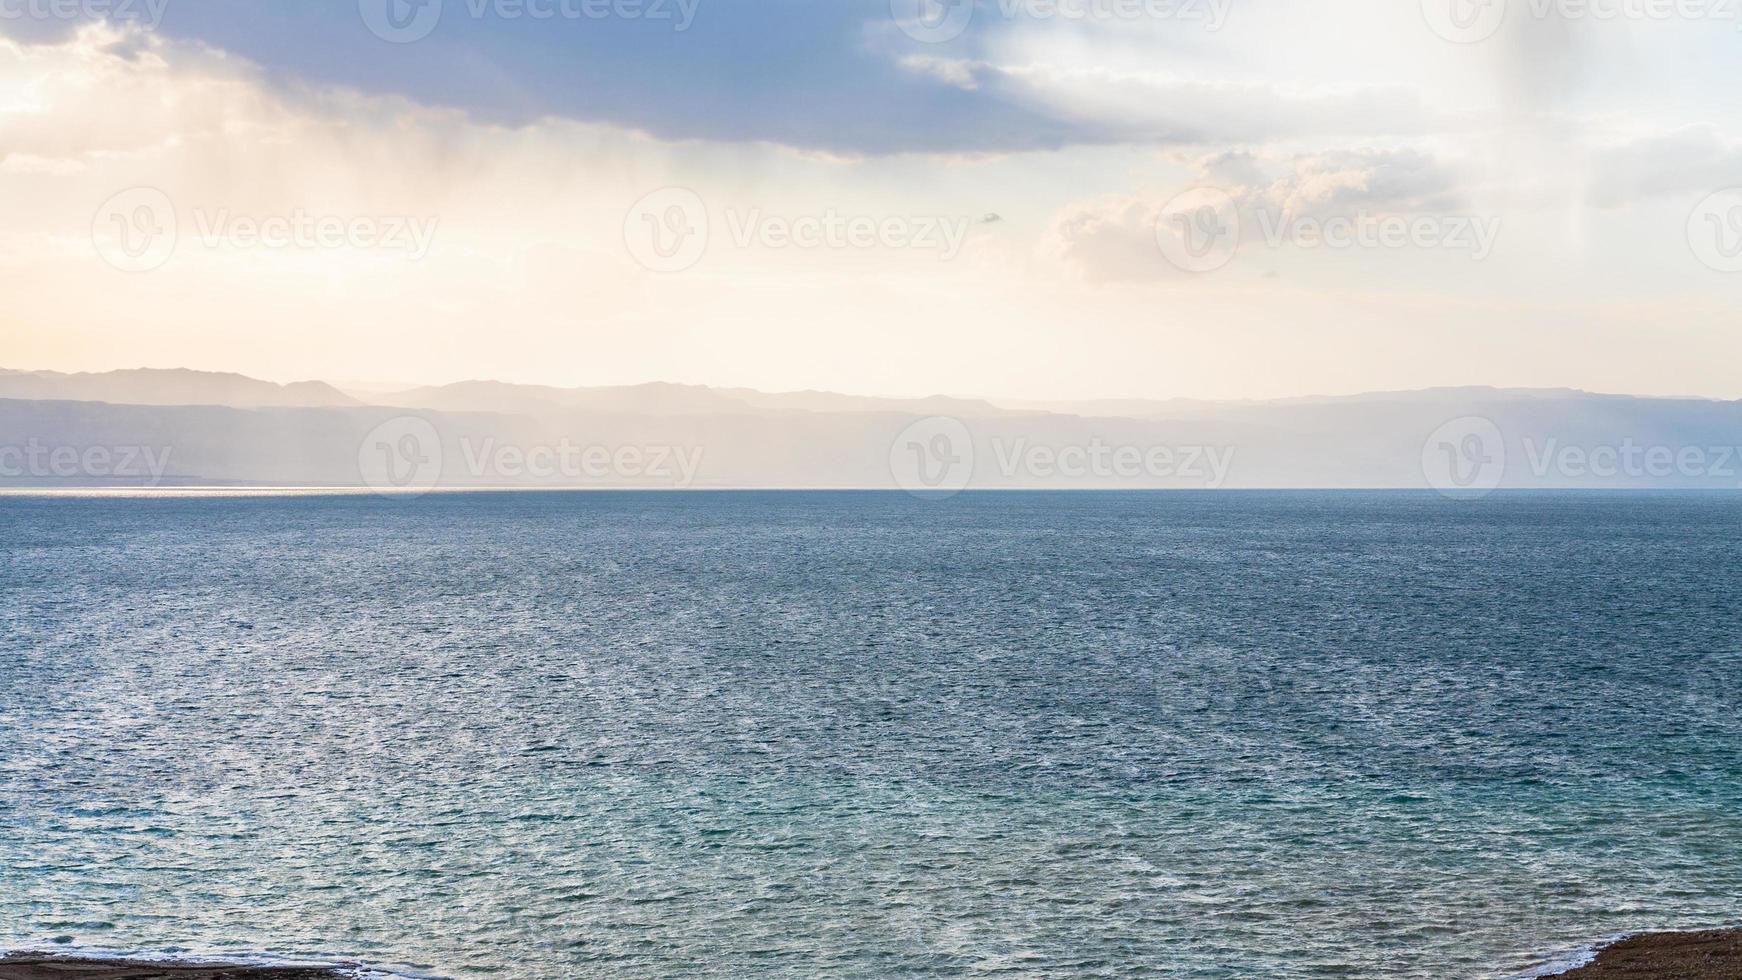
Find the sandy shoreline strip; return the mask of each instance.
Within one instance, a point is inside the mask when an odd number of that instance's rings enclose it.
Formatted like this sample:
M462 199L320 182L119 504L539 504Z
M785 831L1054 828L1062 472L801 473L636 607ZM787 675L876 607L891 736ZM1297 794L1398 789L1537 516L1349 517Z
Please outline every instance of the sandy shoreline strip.
M1679 933L1647 933L1626 938L1602 949L1590 964L1552 976L1557 980L1737 980L1742 977L1742 928ZM30 954L0 955L0 980L344 980L355 975L337 968L256 966L210 962L147 961Z
M1696 932L1647 933L1629 937L1601 949L1592 963L1567 972L1553 975L1554 980L1737 980L1742 977L1742 929L1722 929Z
M198 961L179 962L167 961L161 962L119 959L97 959L66 956L24 954L0 957L0 980L345 980L353 975L336 969L303 967L268 967Z

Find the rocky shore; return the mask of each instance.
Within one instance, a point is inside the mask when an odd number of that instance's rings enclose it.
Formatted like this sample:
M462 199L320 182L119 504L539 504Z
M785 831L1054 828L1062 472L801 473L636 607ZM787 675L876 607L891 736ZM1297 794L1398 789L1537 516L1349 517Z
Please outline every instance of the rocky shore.
M1555 976L1557 980L1742 980L1742 928L1698 932L1641 934L1627 938L1603 949L1591 964Z
M346 980L352 975L335 969L300 967L267 967L205 962L161 962L132 960L98 959L45 955L15 955L0 958L0 980Z

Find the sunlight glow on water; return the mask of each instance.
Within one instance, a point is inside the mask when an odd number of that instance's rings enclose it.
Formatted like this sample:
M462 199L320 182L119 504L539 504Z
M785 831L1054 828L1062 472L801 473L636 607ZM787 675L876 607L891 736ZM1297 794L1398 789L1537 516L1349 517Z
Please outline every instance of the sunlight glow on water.
M0 947L57 942L118 949L266 951L398 963L452 977L917 976L996 970L1012 976L1495 978L1522 971L1551 951L1629 929L1722 925L1742 916L1742 497L1507 494L1469 505L1418 494L1007 494L927 502L896 494L603 494L454 495L395 501L357 496L0 499Z

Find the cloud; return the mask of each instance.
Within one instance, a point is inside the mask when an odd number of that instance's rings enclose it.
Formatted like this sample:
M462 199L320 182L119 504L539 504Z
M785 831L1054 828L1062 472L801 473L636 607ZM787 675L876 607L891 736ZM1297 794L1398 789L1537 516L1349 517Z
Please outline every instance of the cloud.
M1602 148L1592 153L1593 180L1589 198L1596 207L1613 208L1659 198L1691 194L1706 194L1742 183L1742 141L1726 138L1710 125L1700 125Z
M1158 237L1173 234L1162 219L1174 197L1190 188L1204 188L1228 196L1248 229L1305 218L1320 219L1369 215L1445 213L1464 206L1467 199L1454 168L1423 151L1410 148L1367 149L1288 155L1231 149L1194 160L1192 180L1157 193L1102 196L1072 204L1055 215L1041 250L1076 277L1093 283L1178 280L1186 274L1165 259Z
M1451 166L1417 149L1349 149L1297 155L1284 162L1285 171L1265 185L1236 184L1246 190L1249 202L1289 216L1331 217L1349 215L1359 211L1390 213L1440 213L1466 206L1466 197ZM1204 179L1216 182L1220 176L1249 177L1261 169L1255 159L1230 170L1225 154L1199 162Z
M1412 90L1398 85L1341 85L1302 87L1263 81L1211 79L1090 67L1063 67L1055 65L977 65L972 69L976 90L1065 122L1108 142L1184 145L1278 142L1295 139L1323 141L1430 133L1444 130L1451 121L1437 118Z
M708 150L664 145L628 131L560 122L514 130L478 124L457 113L339 89L276 90L257 67L193 43L96 22L57 43L0 42L0 137L0 208L9 218L0 235L0 281L32 284L29 290L8 290L18 339L52 331L56 343L79 344L101 335L107 349L144 351L185 342L223 351L274 336L377 351L384 363L455 331L493 307L517 310L522 320L505 331L554 322L601 322L645 307L646 276L622 249L622 214L649 186L708 157ZM172 260L149 275L124 276L103 263L92 228L107 200L135 188L150 188L170 202L177 239ZM210 231L232 222L293 221L300 215L377 226L435 229L434 250L424 258L364 247L247 248ZM723 174L739 170L729 151L709 160Z
M937 53L898 34L886 0L707 0L695 7L694 22L645 14L681 9L677 0L659 0L615 5L498 3L493 0L447 0L434 32L414 43L390 44L370 33L354 2L284 3L279 0L176 0L166 8L160 30L169 38L201 42L261 66L271 83L289 92L299 85L336 86L464 111L482 123L519 127L555 118L635 129L662 139L774 143L841 154L1026 150L1100 141L1095 133L1059 118L967 90L956 80L901 64L902 57ZM632 9L640 16L529 16L534 8L578 11Z
M1240 64L1242 47L1198 23L1085 25L1068 19L999 18L996 4L982 4L971 29L952 44L922 44L898 30L887 0L707 0L687 28L677 19L512 16L535 5L449 0L433 33L416 43L390 44L370 33L354 2L285 4L278 0L177 0L163 9L162 36L226 53L261 69L261 78L283 93L334 86L464 111L481 122L522 127L551 117L620 126L671 140L760 141L843 154L1004 153L1120 143L1205 144L1307 138L1366 138L1434 130L1447 122L1411 83L1306 76L1291 66L1256 72Z
M176 142L224 136L236 118L277 116L246 69L199 45L173 44L138 30L98 22L83 25L58 43L25 44L0 37L0 92L12 93L9 101L0 104L0 162L36 170L83 166L94 154L127 155L162 149Z
M1165 261L1157 240L1157 228L1165 201L1157 198L1131 195L1110 195L1088 200L1066 209L1055 217L1041 251L1077 278L1093 283L1161 281L1182 278L1185 274Z
M521 127L556 118L637 130L661 139L772 143L841 155L1013 154L1083 146L1156 145L1204 148L1292 143L1312 149L1450 134L1484 139L1533 115L1586 112L1591 91L1628 90L1627 110L1652 109L1651 96L1665 91L1663 70L1625 62L1616 72L1591 71L1615 53L1622 26L1511 17L1507 31L1487 45L1448 45L1427 29L1417 5L1386 0L1351 0L1327 6L1260 0L1098 6L1105 9L1160 10L1163 14L1095 19L1068 15L1084 5L979 1L963 34L945 43L925 44L899 29L888 0L707 0L682 17L680 0L637 0L622 9L665 10L670 16L530 16L532 9L605 9L613 5L446 0L432 33L413 44L390 44L370 32L355 2L285 3L280 0L175 0L162 8L161 35L259 66L260 80L284 97L334 86L463 112L483 124ZM1735 89L1733 45L1705 60L1675 63L1673 99L1722 111L1721 93ZM16 37L77 29L72 21L8 21L0 29Z
M388 46L336 12L355 5L175 1L161 33L87 24L56 43L0 43L0 283L6 286L0 329L19 364L175 363L331 375L444 378L475 374L606 383L660 379L886 390L896 386L1015 391L1037 384L1103 391L1112 370L1129 385L1249 387L1256 372L1207 338L1180 354L1191 323L1239 323L1273 361L1262 369L1269 390L1393 382L1392 335L1436 323L1436 355L1474 358L1466 334L1476 321L1553 376L1567 337L1604 318L1618 373L1639 363L1667 309L1728 351L1735 310L1685 248L1679 187L1736 179L1734 141L1719 128L1694 128L1627 141L1591 138L1598 125L1568 112L1527 118L1543 153L1507 156L1502 126L1450 70L1443 89L1363 75L1366 54L1389 63L1412 55L1359 35L1338 58L1325 29L1304 43L1234 44L1231 38L1053 45L1066 27L1017 25L1022 44L977 36L930 48L874 36L871 6L766 0L765 16L705 4L693 37L654 39L619 25L470 25L461 13L420 45ZM1259 283L1271 263L1250 262L1196 285L1166 261L1156 219L1178 189L1220 185L1248 212L1262 208L1309 216L1454 210L1506 195L1509 262L1457 265L1279 259L1283 284ZM356 248L278 251L203 244L193 213L275 218L302 208L315 215L440 219L432 249L422 262ZM957 259L922 250L811 251L734 246L726 207L783 220L830 214L975 222ZM182 247L162 269L130 277L104 265L93 247L93 216L112 194L144 185L162 189L184 210ZM693 272L659 278L628 259L624 221L631 204L665 187L691 188L715 209L715 240ZM1357 371L1342 355L1303 375L1331 338L1377 353ZM1664 198L1649 214L1607 214L1586 207L1590 188L1603 203ZM1585 303L1546 333L1535 303ZM1102 282L1168 282L1166 305L1146 291L1093 288ZM1669 232L1643 272L1639 231ZM1652 127L1618 113L1602 132L1652 133ZM1563 188L1570 212L1531 194L1539 182ZM1355 294L1376 298L1350 334ZM1145 374L1145 357L1175 372L1160 380ZM1444 45L1447 64L1483 56Z
M900 60L900 66L910 72L927 75L954 87L971 91L980 88L980 74L991 68L984 63L962 58L948 58L925 55L907 55Z
M343 374L451 377L460 372L522 377L533 370L604 380L802 378L805 364L840 356L851 338L894 329L916 350L962 317L960 303L1018 277L997 249L1022 233L1007 222L979 224L984 215L1017 203L1001 187L1000 161L843 157L766 144L660 140L630 128L549 118L514 128L490 124L465 113L337 87L284 87L267 70L195 42L92 23L57 44L0 43L0 284L8 284L0 329L16 359L66 364L86 357L228 368L293 357ZM626 238L633 205L667 186L693 189L711 210L714 231L701 264L682 275L661 277L636 262ZM972 225L960 256L933 247L782 248L734 241L736 221L788 223L837 219L913 228L916 240ZM294 222L302 217L436 230L426 255L351 244L251 247L223 229L245 223ZM130 275L106 262L105 244L132 232L105 209L119 198L129 219L145 199L170 202L150 215L149 242L173 248L154 269ZM960 349L976 349L994 325L975 323Z

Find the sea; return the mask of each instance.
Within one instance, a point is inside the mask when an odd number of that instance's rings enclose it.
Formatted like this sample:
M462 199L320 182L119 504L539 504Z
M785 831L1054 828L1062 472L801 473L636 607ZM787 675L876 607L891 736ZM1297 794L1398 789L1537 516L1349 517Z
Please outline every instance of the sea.
M1478 501L1407 492L969 493L940 501L892 493L473 493L424 496L164 493L0 496L0 948L349 962L404 976L462 978L899 977L1484 978L1530 976L1626 931L1733 925L1742 919L1742 494L1503 492Z

